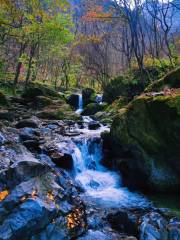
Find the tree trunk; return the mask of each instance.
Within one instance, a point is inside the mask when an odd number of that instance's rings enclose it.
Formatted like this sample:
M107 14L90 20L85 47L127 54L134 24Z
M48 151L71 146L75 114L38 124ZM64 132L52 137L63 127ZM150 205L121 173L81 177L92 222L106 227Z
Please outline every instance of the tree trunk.
M16 67L16 71L13 84L14 92L15 92L16 87L18 83L20 73L21 65L22 67L22 62L20 61L19 60ZM21 57L24 52L25 48L26 48L26 44L24 43L22 44L21 45L19 56L19 59Z
M31 46L30 55L28 63L28 68L26 76L25 84L25 88L27 88L27 87L31 73L32 61L35 54L35 49L36 51L37 44L35 44Z

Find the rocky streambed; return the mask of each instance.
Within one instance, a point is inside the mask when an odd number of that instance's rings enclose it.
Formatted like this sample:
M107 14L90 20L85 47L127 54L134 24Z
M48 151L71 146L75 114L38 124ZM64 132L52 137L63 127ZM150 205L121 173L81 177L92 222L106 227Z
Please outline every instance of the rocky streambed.
M133 240L137 239L144 240L175 240L180 238L180 220L166 209L158 209L145 197L138 193L131 192L126 188L122 186L120 174L106 169L102 164L103 154L103 149L101 133L109 129L88 117L78 118L75 120L49 120L40 118L30 107L25 105L20 102L14 106L13 100L9 112L13 111L15 106L16 117L12 119L7 118L2 121L0 133L0 239L22 239L27 240L46 239L50 240L61 239L74 239L89 240L102 239Z

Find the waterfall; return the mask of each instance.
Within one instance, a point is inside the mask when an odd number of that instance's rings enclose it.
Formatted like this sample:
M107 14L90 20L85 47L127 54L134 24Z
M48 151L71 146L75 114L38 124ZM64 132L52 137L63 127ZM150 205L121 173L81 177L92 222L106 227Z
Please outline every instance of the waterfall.
M78 109L76 111L77 114L81 114L81 113L83 110L83 101L82 94L78 94Z
M103 95L101 94L97 94L96 98L96 102L99 104L102 104L103 99Z
M106 205L106 207L142 207L149 206L149 202L143 197L136 193L132 193L126 188L122 187L120 175L116 173L109 170L102 166L101 161L103 156L102 145L102 141L100 137L96 137L90 136L92 137L87 137L81 138L75 141L75 146L73 154L74 170L75 178L82 186L85 190L85 196L93 201L97 202L102 205Z

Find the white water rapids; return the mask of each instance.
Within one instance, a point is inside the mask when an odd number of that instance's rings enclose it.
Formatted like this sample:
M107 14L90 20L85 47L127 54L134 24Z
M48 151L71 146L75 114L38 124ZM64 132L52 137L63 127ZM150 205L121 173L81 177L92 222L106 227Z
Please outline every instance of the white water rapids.
M81 183L85 191L86 196L99 203L102 205L105 205L109 207L122 207L129 208L140 207L144 207L149 206L149 202L145 198L138 194L130 192L127 188L122 187L120 175L116 173L107 169L101 165L102 156L102 143L100 139L94 138L92 136L87 139L85 138L81 139L76 143L76 147L73 154L74 167L75 177L77 181Z
M115 172L109 170L102 166L101 161L103 157L102 142L100 135L104 130L108 130L107 127L102 126L97 130L89 130L86 128L80 131L84 134L74 140L75 145L73 153L74 170L75 178L83 187L85 191L85 195L93 201L107 207L123 207L127 208L142 207L146 207L150 205L149 201L142 196L136 193L130 192L126 187L122 187L120 175ZM93 121L89 116L87 116L82 118L85 123ZM80 98L79 102L83 100Z

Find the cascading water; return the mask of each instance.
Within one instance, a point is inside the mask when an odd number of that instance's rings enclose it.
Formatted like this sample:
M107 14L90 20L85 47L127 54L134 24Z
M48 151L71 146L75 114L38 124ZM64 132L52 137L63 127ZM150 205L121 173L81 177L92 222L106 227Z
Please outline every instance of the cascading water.
M77 114L80 114L83 110L83 101L82 94L78 94L78 109L76 111Z
M74 165L74 169L75 179L82 185L85 190L85 197L89 199L89 198L96 203L99 203L101 206L104 205L107 207L129 207L127 208L136 207L146 207L150 204L145 198L138 194L130 192L127 188L123 188L121 185L121 180L118 173L113 172L108 170L101 165L101 161L103 156L102 149L102 142L100 136L96 137L90 136L92 137L86 137L75 140L75 147L73 155Z

